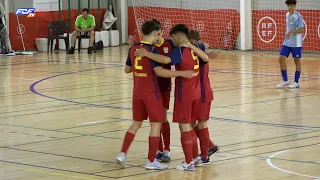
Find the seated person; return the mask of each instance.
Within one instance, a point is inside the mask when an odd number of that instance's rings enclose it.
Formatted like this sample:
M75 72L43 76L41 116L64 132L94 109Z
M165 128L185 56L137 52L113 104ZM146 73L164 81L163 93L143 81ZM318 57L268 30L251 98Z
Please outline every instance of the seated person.
M89 43L88 54L92 54L92 50L95 37L95 34L94 29L96 25L95 23L95 19L93 15L89 14L89 10L86 8L85 8L82 10L82 14L77 17L75 23L75 30L72 35L71 42L71 47L68 52L68 54L72 54L74 53L76 41L78 36L85 37L89 37Z

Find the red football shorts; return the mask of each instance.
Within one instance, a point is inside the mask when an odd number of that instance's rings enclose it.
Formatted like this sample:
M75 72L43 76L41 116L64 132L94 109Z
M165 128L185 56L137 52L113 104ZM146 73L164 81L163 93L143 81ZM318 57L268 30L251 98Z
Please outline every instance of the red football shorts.
M213 101L210 101L206 102L203 103L201 101L199 104L199 108L198 113L197 120L209 120L210 114L211 102Z
M200 102L200 98L196 100L189 101L185 101L179 102L180 101L175 101L174 106L173 118L173 122L180 123L188 123L195 122L197 119L198 111Z
M171 92L169 91L163 91L165 92L161 92L162 102L163 100L163 105L165 109L169 109L170 99Z
M149 119L150 122L162 122L166 120L164 110L163 103L161 99L158 100L152 99L143 100L133 99L132 103L133 119L133 120L137 121L141 121Z

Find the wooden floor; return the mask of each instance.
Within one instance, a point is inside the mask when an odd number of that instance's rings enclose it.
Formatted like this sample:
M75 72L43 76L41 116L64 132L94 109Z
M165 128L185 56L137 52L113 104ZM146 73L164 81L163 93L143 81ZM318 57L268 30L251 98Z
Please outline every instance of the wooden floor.
M191 180L243 180L269 179L290 180L320 179L320 58L316 54L312 60L303 60L303 69L300 90L275 89L276 84L281 80L276 56L261 56L260 53L221 52L217 59L210 63L210 77L215 96L209 126L211 138L221 147L221 153L211 157L211 165L197 168L195 172L181 172L174 169L182 160L183 156L177 124L171 123L172 135L172 160L169 164L170 169L166 171L148 171L143 168L147 156L149 124L145 123L137 135L128 153L128 168L122 169L115 162L115 158L120 149L125 132L131 122L132 77L122 72L128 49L127 45L121 47L109 48L95 55L87 55L84 49L80 54L68 55L64 52L48 53L39 53L29 56L1 57L0 81L2 85L0 114L0 180L58 180L81 179L164 180L172 179ZM294 64L292 60L287 60L291 81L294 74Z

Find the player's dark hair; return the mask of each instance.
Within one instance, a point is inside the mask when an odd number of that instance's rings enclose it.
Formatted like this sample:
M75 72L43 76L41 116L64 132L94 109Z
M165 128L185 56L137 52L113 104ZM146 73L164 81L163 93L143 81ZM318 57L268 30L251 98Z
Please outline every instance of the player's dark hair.
M291 5L296 5L297 4L297 0L286 0L285 2L288 6Z
M148 35L154 31L157 31L161 29L161 25L158 21L154 20L156 21L152 20L147 20L149 21L145 21L143 24L141 29L143 34L146 35Z
M179 33L182 33L186 35L188 37L189 30L187 26L184 24L179 24L175 25L175 26L171 28L170 32L170 36L171 35Z
M188 33L188 39L192 39L198 41L200 40L200 33L198 31L194 30L190 30Z
M160 26L160 30L162 28L161 25L161 23L156 19L155 19L150 20L156 23L156 24Z
M83 7L82 12L85 12L89 13L89 9L88 8L84 8Z

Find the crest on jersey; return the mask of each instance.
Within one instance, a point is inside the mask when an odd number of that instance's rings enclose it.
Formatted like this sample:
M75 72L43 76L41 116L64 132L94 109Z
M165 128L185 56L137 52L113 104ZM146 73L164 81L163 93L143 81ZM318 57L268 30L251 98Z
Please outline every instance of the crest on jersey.
M166 52L166 55L169 51L168 47L164 47L163 50L165 54Z
M292 26L294 24L294 20L290 19L292 20L289 21Z

